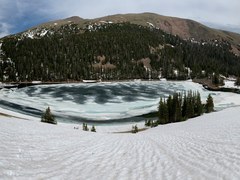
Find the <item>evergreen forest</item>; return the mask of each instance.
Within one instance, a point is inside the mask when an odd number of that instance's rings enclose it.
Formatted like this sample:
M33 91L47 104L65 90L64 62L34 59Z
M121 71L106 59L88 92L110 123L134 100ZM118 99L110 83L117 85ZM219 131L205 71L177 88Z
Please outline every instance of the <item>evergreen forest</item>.
M21 34L17 34L0 39L1 46L0 51L0 81L10 82L39 81L51 82L62 81L80 81L84 79L120 80L123 79L158 79L160 76L168 79L185 79L197 77L209 77L215 72L226 76L231 75L239 76L240 72L240 58L231 52L231 45L226 41L201 41L183 40L177 36L168 34L157 28L151 28L129 23L114 23L100 26L80 28L73 24L65 25L56 30L48 31L44 37L32 38L26 37Z

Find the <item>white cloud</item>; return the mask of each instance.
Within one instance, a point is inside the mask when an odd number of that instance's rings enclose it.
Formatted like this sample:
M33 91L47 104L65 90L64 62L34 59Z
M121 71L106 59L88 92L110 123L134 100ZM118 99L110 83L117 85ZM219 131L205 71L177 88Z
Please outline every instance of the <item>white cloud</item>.
M1 23L0 21L0 38L10 34L11 25L10 25L6 23Z
M50 20L52 17L49 4L46 0L41 1L27 0L0 0L0 8L1 6L0 15L0 37L2 37L11 33L14 33L25 30L25 29L38 24L39 23ZM54 8L53 9L55 12Z
M11 18L10 13L12 13L14 8L15 4L10 1L6 0L0 0L1 11L0 12L0 37L2 37L8 35L10 33L12 25L11 24L8 20Z
M181 0L183 1L175 0L124 0L120 1L104 0L99 1L99 0L86 1L82 0L81 1L75 0L67 0L69 1L61 0L56 1L54 0L50 0L51 7L52 7L56 14L61 14L61 18L77 15L84 18L94 18L113 14L124 13L131 13L152 12L164 15L173 16L191 19L203 22L208 22L220 24L224 25L229 24L236 26L240 26L240 10L239 12L240 4L240 0L210 0Z

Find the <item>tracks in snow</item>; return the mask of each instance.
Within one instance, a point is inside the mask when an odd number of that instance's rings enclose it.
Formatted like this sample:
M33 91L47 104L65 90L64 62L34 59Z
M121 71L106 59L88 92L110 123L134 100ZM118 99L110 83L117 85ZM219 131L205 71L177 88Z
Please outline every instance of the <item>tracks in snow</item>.
M162 126L136 134L114 134L94 133L78 131L59 126L51 125L29 121L17 120L13 118L5 118L0 120L0 179L10 179L14 177L21 179L110 179L216 179L239 179L240 175L240 149L239 147L240 137L239 133L240 123L237 118L234 119L214 121L210 115L207 120L197 119L188 122L173 124ZM222 117L221 113L216 119Z

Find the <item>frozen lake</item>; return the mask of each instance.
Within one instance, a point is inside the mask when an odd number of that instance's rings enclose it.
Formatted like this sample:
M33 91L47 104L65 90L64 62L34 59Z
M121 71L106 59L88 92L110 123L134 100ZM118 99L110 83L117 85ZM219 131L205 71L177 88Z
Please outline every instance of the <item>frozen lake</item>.
M240 105L239 95L230 93L216 92L211 92L204 89L201 85L193 83L190 81L142 81L138 82L118 82L106 83L84 84L86 83L72 84L50 85L33 86L25 88L12 90L0 90L0 106L3 108L34 116L40 118L42 111L46 109L49 105L57 120L64 121L84 121L98 123L102 123L119 122L119 123L144 120L141 115L149 113L157 110L158 104L160 97L165 97L175 92L182 92L190 90L199 91L204 102L209 93L213 96L215 104L215 109L218 110L233 106Z

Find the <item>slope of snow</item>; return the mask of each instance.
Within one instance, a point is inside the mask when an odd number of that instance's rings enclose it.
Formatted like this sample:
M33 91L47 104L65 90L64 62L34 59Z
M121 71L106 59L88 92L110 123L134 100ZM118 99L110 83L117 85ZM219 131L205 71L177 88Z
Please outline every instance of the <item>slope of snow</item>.
M0 179L99 179L175 179L228 179L235 180L240 179L240 123L239 118L240 106L209 114L180 123L164 125L135 134L119 133L94 133L73 129L73 125L51 125L31 120L24 120L0 116ZM97 127L99 130L107 127Z

